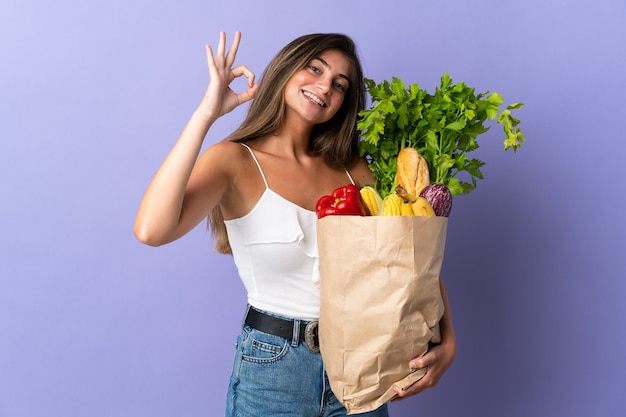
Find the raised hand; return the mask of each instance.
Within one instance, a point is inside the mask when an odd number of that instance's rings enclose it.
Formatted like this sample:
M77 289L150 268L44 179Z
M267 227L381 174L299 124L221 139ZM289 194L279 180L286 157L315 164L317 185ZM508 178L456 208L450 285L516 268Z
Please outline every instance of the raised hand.
M231 111L239 105L248 101L253 98L259 85L254 83L255 75L244 65L240 65L234 68L233 66L241 37L241 33L237 31L230 47L226 53L226 36L225 32L220 32L220 37L216 53L215 53L210 45L206 45L207 55L207 61L210 78L210 82L199 109L210 117L217 118ZM244 91L237 93L232 90L230 85L234 79L242 76L246 77L248 88Z

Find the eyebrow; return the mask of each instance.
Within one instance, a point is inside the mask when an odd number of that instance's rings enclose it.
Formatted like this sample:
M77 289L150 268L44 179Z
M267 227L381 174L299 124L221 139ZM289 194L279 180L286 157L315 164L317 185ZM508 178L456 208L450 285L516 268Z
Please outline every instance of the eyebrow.
M322 58L318 56L317 56L312 59L319 60L325 67L330 68L330 65ZM344 79L349 83L351 83L350 78L346 75L341 73L337 75Z

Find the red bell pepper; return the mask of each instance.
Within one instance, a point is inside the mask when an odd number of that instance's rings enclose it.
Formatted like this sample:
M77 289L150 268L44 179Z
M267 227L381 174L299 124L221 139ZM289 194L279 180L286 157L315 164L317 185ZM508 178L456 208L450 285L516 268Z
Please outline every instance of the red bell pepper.
M350 184L334 190L331 195L326 195L320 198L316 205L316 212L318 219L320 219L328 215L359 215L363 216L367 215L367 210L361 196L359 188L355 184Z

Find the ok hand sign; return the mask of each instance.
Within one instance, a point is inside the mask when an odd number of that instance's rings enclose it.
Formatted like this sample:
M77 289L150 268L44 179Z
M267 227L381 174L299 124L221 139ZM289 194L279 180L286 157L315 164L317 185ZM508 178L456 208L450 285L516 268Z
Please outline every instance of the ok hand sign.
M258 88L258 84L254 83L255 74L244 65L240 65L232 69L241 37L241 33L237 30L229 50L226 53L226 34L221 31L218 47L215 55L211 46L206 44L208 69L210 77L210 82L200 107L208 115L213 118L217 118L231 111L239 105L251 100L254 96ZM235 92L229 87L233 80L242 76L246 76L248 89L239 93Z

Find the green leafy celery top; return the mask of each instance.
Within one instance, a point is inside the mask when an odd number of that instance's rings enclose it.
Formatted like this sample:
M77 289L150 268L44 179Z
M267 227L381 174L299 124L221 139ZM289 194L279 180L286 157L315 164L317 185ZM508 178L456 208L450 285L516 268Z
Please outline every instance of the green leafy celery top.
M383 198L394 191L397 183L396 168L398 151L406 146L415 147L428 163L432 182L445 184L454 196L468 193L477 187L477 179L484 179L481 170L485 163L466 154L479 148L477 137L488 130L487 121L494 120L502 126L505 134L504 150L512 149L515 153L522 145L524 137L518 126L520 120L512 116L513 111L523 107L523 103L514 103L502 109L503 97L496 92L475 94L475 89L461 82L454 84L446 72L441 78L440 85L432 95L415 83L406 87L403 81L395 77L377 84L371 79L364 80L372 102L371 107L361 112L357 127L363 133L363 139L360 143L360 154L365 157L377 182L374 186ZM465 172L470 180L460 180L459 174Z

